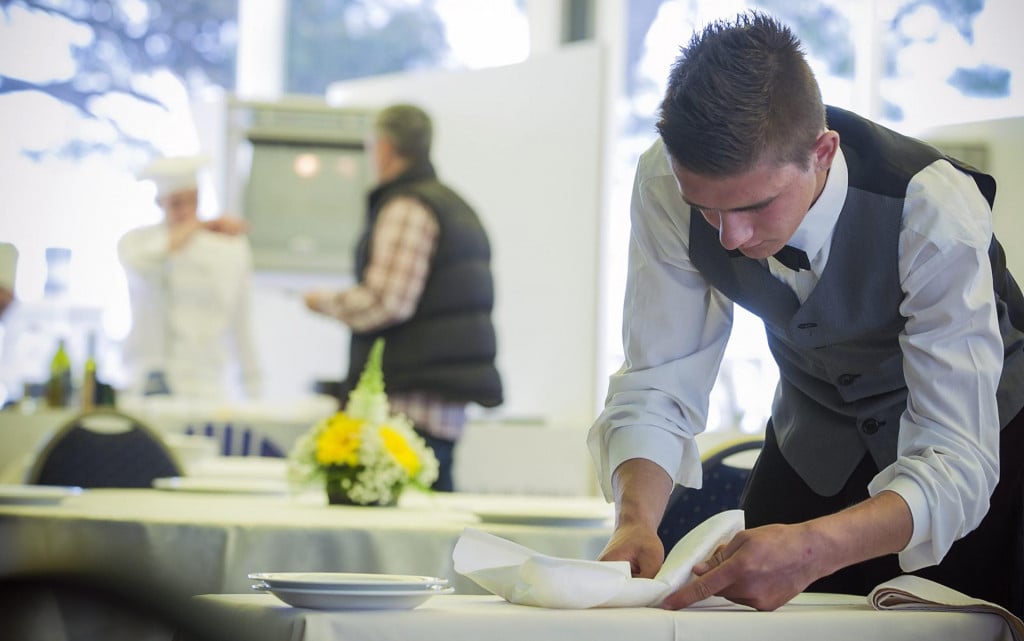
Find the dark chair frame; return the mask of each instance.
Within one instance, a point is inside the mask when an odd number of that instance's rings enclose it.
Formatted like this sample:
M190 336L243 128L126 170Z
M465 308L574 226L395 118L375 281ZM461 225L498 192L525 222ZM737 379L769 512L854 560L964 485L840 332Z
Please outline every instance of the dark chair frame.
M183 468L174 453L164 442L157 432L135 417L111 408L99 408L77 414L59 428L40 450L25 479L28 484L77 486L85 488L104 487L149 488L155 478L181 475ZM94 430L87 424L96 417L111 418L124 422L129 428L122 431Z

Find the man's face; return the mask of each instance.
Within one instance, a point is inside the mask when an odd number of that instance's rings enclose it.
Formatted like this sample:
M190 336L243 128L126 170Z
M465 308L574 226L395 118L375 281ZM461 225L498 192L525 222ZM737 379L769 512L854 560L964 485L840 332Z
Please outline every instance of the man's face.
M728 250L736 250L753 259L763 259L774 254L787 244L819 195L838 145L838 135L827 131L820 138L813 151L809 153L807 167L791 163L780 165L770 162L761 162L745 173L727 177L711 177L687 171L670 158L671 166L684 200L699 211L709 223L718 230L721 245Z
M376 182L380 183L385 182L394 177L395 152L393 145L387 136L378 131L367 137L366 148L372 163Z
M165 220L171 226L197 218L198 194L197 189L188 189L190 190L177 191L158 199L158 203L163 209L165 213Z

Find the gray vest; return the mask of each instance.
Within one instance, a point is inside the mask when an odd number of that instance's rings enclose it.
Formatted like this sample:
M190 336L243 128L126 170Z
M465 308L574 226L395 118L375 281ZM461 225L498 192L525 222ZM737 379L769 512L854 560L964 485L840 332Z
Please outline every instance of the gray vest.
M836 495L867 452L880 469L895 461L900 417L906 409L907 390L898 338L906 319L898 313L902 296L898 268L898 246L906 187L913 175L942 155L931 148L843 111L829 108L829 126L838 132L850 172L848 196L838 219L826 269L802 306L790 288L773 277L762 262L743 257L731 258L718 241L717 232L698 212L691 212L690 259L712 286L765 321L769 347L781 371L772 410L772 422L781 452L806 483L821 496ZM1024 335L1013 326L1022 320L1014 312L1024 307L1020 292L1002 263L1002 250L994 238L990 251L997 280L1009 287L994 286L1006 356L997 396L1002 427L1024 407ZM985 188L994 181L961 166Z

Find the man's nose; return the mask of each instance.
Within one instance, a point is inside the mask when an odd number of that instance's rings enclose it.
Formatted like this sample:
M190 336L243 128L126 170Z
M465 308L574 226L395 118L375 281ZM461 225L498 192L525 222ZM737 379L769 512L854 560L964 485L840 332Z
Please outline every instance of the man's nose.
M744 215L737 213L719 213L720 222L719 229L720 244L727 250L735 250L747 243L750 239L752 235L752 226Z

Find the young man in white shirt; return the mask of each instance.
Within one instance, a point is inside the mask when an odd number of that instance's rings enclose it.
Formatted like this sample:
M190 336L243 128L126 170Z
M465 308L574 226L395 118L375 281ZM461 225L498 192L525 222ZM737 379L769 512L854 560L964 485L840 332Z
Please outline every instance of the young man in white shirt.
M775 609L805 589L866 594L875 584L910 571L1022 613L1024 594L1024 536L1021 532L1024 447L1024 299L1005 266L990 223L995 181L924 145L847 112L823 105L818 86L792 31L762 13L713 24L694 36L672 69L658 125L660 139L640 159L634 188L629 273L624 315L625 365L612 377L605 410L592 427L589 440L605 494L618 504L616 529L601 558L630 561L638 576L654 576L665 554L656 532L674 483L695 486L700 480L700 463L693 436L705 428L710 389L728 337L733 301L762 317L781 374L764 448L742 498L748 527L694 570L697 576L665 601L664 607L681 608L714 594L761 609Z

